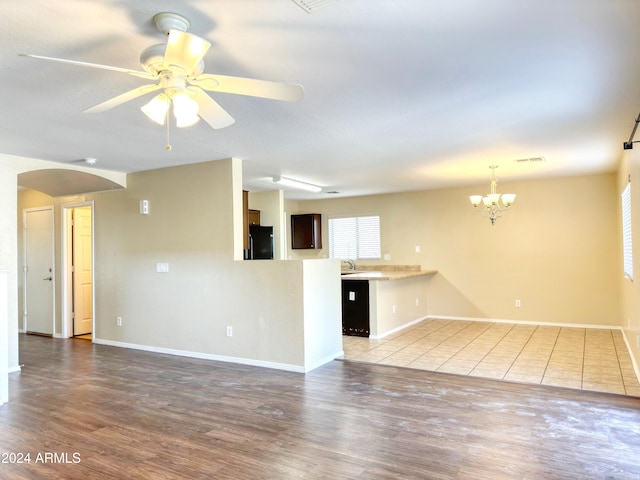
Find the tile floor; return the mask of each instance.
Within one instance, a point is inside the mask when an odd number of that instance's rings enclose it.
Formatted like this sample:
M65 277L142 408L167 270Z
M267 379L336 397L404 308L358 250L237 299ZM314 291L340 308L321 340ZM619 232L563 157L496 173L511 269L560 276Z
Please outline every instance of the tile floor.
M640 397L640 386L620 330L575 328L466 321L426 320L380 340L347 336L343 336L344 359L519 382L541 384L635 396Z

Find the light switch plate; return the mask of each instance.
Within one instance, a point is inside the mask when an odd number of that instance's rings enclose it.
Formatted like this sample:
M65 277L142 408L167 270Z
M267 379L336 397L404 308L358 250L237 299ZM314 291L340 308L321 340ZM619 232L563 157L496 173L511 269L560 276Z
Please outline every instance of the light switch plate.
M157 263L157 270L156 268L157 273L168 273L169 271L169 264L167 263Z

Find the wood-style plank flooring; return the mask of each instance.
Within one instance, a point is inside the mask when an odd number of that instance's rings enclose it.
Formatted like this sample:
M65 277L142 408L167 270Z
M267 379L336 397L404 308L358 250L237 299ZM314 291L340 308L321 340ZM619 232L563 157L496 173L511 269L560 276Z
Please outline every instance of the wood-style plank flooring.
M117 348L71 339L64 340L20 335L20 360L24 368L10 377L10 403L0 406L0 462L10 453L30 453L31 463L0 463L0 479L64 478L68 479L480 479L640 479L640 398L540 385L528 385L397 367L336 360L306 375L254 367L178 357Z

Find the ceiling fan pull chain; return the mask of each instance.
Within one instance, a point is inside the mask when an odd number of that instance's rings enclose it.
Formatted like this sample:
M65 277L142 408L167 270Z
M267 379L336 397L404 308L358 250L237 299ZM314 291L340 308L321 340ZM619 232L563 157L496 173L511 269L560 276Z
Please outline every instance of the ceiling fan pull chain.
M165 149L167 152L171 151L172 147L170 143L170 121L169 116L167 111L166 125L167 127L167 146L166 144Z

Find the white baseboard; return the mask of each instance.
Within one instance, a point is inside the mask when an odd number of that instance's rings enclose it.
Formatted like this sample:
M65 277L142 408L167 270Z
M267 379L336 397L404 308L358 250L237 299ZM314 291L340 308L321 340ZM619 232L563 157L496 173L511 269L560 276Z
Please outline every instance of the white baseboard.
M337 358L344 356L344 351L341 351L337 353L326 357L305 368L304 373L307 373L328 363L336 359Z
M409 322L390 330L378 335L370 335L369 338L375 340L381 339L387 336L392 334L410 327L420 322L429 318L428 316L425 316Z
M294 372L299 373L306 373L306 369L302 366L272 362L236 357L231 357L205 353L173 349L151 346L94 338L93 343L123 348L128 348L132 349L164 354L209 360L269 368Z
M17 366L9 367L8 369L8 373L12 373L21 372L21 366L19 365Z
M634 356L633 357L631 346L626 335L624 330L622 330L622 334L627 350L630 354L632 365L634 369L634 372L636 376L640 383L640 370L638 366L638 364Z
M475 317L461 317L453 316L431 315L427 315L427 319L449 320L456 321L469 321L478 322L501 323L517 324L528 325L553 326L562 327L585 328L596 329L622 330L621 326L603 325L582 324L566 323L544 322L503 319L494 319Z

